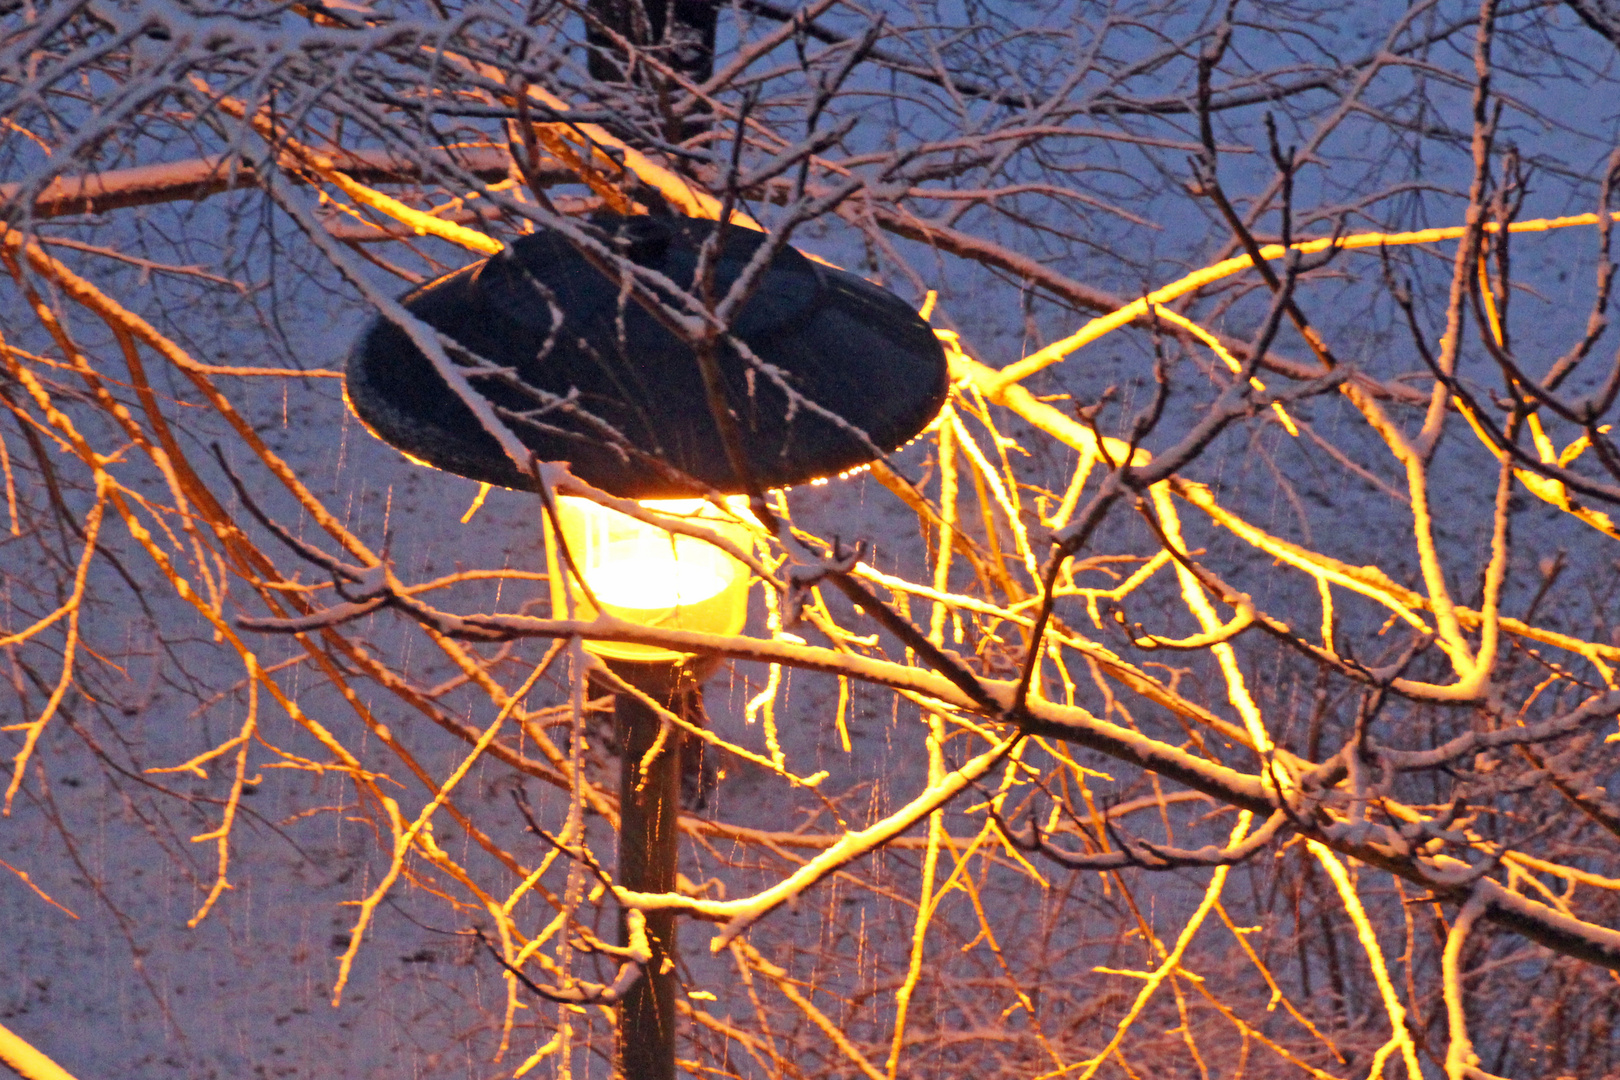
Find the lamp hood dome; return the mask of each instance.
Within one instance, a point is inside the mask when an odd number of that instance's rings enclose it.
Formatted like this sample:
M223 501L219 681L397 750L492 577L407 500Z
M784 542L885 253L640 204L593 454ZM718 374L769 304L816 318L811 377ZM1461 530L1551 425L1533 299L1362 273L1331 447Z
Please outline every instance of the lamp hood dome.
M559 231L544 230L519 238L504 251L412 290L401 299L406 310L450 340L446 351L458 365L486 361L502 373L468 372L469 381L540 460L566 460L579 478L624 498L664 498L745 488L732 470L710 411L694 347L628 293L624 260L657 273L678 288L692 291L701 247L719 226L713 221L600 213L588 220L604 249L588 257ZM786 245L772 256L752 293L730 322L730 333L755 354L757 366L722 337L715 352L723 388L755 479L764 487L788 486L854 468L914 437L942 408L949 385L943 349L930 327L901 298L850 273L820 265ZM347 361L345 390L353 410L375 434L417 460L477 480L523 490L533 486L400 327L383 317L368 326ZM734 223L726 228L713 274L712 296L722 299L769 237ZM690 311L670 288L642 278L673 313Z

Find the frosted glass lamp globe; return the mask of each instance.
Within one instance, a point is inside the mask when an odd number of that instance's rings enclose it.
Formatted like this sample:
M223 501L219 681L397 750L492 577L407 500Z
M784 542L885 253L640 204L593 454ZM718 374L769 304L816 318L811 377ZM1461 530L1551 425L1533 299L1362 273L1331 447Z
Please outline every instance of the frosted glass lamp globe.
M744 564L701 538L671 532L582 498L559 497L556 502L558 528L576 567L605 614L642 626L726 635L739 634L746 621L750 572ZM750 542L748 527L702 499L642 500L643 507L667 516L687 519L745 549ZM547 565L554 618L565 618L569 607L565 587L571 585L574 619L593 620L599 612L576 583L566 582L569 571L559 551L556 534L548 518L546 528ZM587 640L584 647L601 658L629 661L675 663L687 659L687 654L655 646L621 642ZM737 497L726 500L734 513L747 513L747 498Z

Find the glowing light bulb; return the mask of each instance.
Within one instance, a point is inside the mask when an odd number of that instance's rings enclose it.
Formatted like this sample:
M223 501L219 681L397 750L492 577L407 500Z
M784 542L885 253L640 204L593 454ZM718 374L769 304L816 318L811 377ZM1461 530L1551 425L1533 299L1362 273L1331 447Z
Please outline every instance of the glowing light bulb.
M562 497L557 500L558 523L575 565L604 613L641 625L728 635L738 633L745 624L749 573L746 567L719 548L697 537L674 533L583 499ZM747 528L703 500L646 500L641 505L663 515L688 519L742 547L749 543ZM605 657L628 660L674 662L685 654L653 646L617 642L589 641L586 648ZM548 559L554 614L562 618L566 610L563 573L567 573L548 523ZM598 613L579 588L572 589L576 618L592 619ZM727 500L734 512L748 509L745 497Z

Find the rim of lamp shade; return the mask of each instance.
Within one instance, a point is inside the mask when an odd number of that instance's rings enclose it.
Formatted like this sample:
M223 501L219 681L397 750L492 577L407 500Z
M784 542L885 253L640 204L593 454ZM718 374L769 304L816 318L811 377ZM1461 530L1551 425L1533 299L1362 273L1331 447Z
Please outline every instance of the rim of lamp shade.
M709 408L695 350L622 290L620 277L601 273L561 232L542 230L519 238L502 252L415 288L401 299L405 309L460 347L446 349L454 362L470 366L470 354L507 370L504 376L468 372L470 384L539 460L565 460L578 478L622 498L674 498L744 491L744 480L733 472ZM816 263L786 245L772 257L750 297L731 321L731 332L803 399L794 403L773 380L723 340L715 352L721 379L754 479L764 488L786 487L860 467L915 437L943 408L949 385L944 349L928 324L900 297L853 274ZM351 408L372 433L420 462L479 481L527 491L534 487L400 327L382 316L370 323L346 361L345 394ZM588 219L611 249L683 288L692 289L700 249L718 225L703 219L599 213ZM768 236L732 223L713 269L714 296L723 297ZM807 402L835 414L867 439L826 418ZM684 310L667 288L656 288L670 308Z

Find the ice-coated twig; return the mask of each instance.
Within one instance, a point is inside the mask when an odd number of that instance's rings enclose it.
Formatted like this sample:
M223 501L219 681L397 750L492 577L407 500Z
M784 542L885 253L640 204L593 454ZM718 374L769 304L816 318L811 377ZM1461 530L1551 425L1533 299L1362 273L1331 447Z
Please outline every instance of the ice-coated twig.
M1192 867L1233 865L1245 861L1269 846L1293 820L1290 814L1279 810L1270 815L1262 827L1240 843L1226 847L1211 845L1196 849L1186 849L1125 836L1113 822L1111 816L1103 818L1110 836L1117 846L1116 850L1089 854L1071 853L1052 847L1031 811L1029 836L1025 836L1012 829L992 806L990 813L1001 834L1011 843L1022 850L1041 855L1069 869L1086 870L1110 870L1133 867L1151 870L1170 870Z
M599 951L624 956L613 982L605 984L571 978L562 986L538 984L518 967L509 962L481 930L472 931L492 957L507 971L538 997L552 1002L577 1005L617 1003L642 974L653 955L647 938L645 917L640 911L632 910L626 913L626 926L631 945L621 948L603 946Z
M1442 957L1442 986L1449 1028L1449 1041L1445 1061L1447 1080L1502 1080L1478 1068L1480 1060L1469 1037L1462 984L1462 952L1469 936L1486 907L1479 893L1475 891L1464 903L1447 935Z

